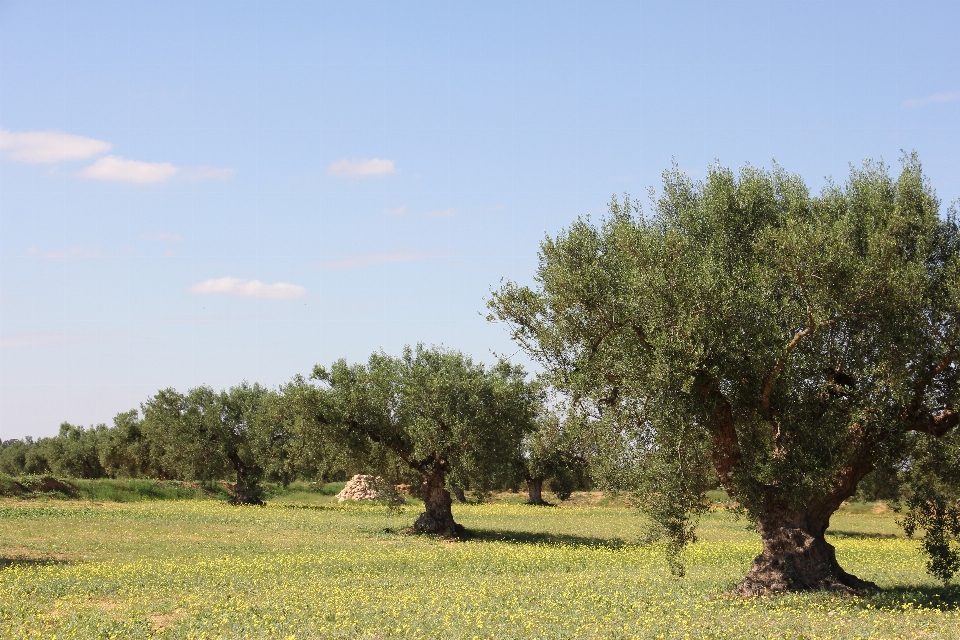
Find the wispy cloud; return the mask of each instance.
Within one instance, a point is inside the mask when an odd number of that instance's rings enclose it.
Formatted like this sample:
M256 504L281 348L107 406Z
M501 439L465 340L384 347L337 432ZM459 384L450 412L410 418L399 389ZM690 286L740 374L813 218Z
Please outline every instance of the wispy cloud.
M106 156L80 171L78 175L85 178L107 181L113 181L128 182L136 184L161 183L166 181L178 173L179 169L169 163L146 162L126 159L118 156Z
M914 108L933 103L943 103L952 102L960 100L960 91L938 93L923 97L904 100L903 105L910 108Z
M441 257L449 254L443 253L436 253L410 251L401 252L366 254L349 257L337 260L327 261L320 264L321 268L331 270L341 270L358 269L379 264L412 262Z
M194 285L189 290L194 293L205 294L223 294L244 297L279 299L292 299L302 297L306 291L304 287L288 283L278 282L271 284L267 284L257 280L246 280L230 277L225 277L217 279L209 279Z
M62 259L71 258L97 258L103 256L100 247L92 246L76 245L66 249L49 251L43 252L34 247L30 247L26 252L31 255L39 255L46 258Z
M109 142L58 131L32 131L12 132L0 129L0 152L7 159L19 162L45 164L82 160L103 156L77 173L81 177L99 180L127 182L137 184L162 183L175 176L192 181L215 179L228 181L234 174L236 169L215 167L205 165L194 167L178 167L168 162L147 162L129 159L114 155L104 155L114 147ZM47 172L51 175L56 175L60 172L55 166Z
M366 159L352 160L342 159L332 163L327 168L327 173L334 176L341 177L357 177L377 175L385 175L395 173L397 170L392 160L376 158Z
M7 334L0 336L0 348L6 349L15 348L42 347L54 346L68 342L73 337L66 334L54 333L17 333Z
M300 315L302 311L288 306L284 307L258 307L258 309L273 309L269 312L261 311L254 313L230 314L211 314L207 313L167 316L161 320L169 324L182 325L212 325L245 322L252 320L267 320L283 318L288 318L294 315Z
M232 168L220 168L203 165L203 166L182 169L182 177L187 180L194 181L199 181L211 179L226 181L234 175L236 170Z
M432 211L425 213L426 216L442 218L443 217L454 217L456 214L456 210L449 207L448 209Z
M405 214L406 210L406 206L398 206L400 207L384 209L383 212L384 214L394 216L399 216Z
M14 132L0 130L0 149L8 159L20 162L43 164L50 164L64 161L83 160L107 153L113 146L108 142L57 131L36 131Z
M140 238L150 240L165 242L181 242L185 239L180 235L163 232L151 232L147 233L144 233L139 236Z

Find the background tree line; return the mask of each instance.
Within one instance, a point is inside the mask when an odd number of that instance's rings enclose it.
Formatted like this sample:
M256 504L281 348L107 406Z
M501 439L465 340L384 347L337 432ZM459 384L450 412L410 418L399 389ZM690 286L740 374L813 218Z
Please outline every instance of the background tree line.
M340 481L356 473L372 473L420 491L433 521L422 525L424 530L457 533L448 509L452 494L462 501L464 488L481 492L527 486L532 503L541 504L544 481L564 499L574 490L588 487L587 457L558 413L546 410L543 389L519 367L501 361L491 367L475 363L461 352L418 346L395 358L378 352L365 364L350 365L342 359L328 369L317 366L309 380L299 376L275 390L246 382L219 392L205 385L182 392L169 388L158 391L137 409L117 414L111 424L85 428L64 422L57 437L3 441L0 451L0 474L49 474L63 478L151 478L190 481L233 481L232 498L237 503L260 503L263 482Z

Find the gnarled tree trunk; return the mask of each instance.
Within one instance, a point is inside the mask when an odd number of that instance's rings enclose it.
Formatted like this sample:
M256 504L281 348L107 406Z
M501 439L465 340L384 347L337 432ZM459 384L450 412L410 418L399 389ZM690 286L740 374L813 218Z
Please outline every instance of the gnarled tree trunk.
M424 502L425 512L418 517L413 528L418 533L428 533L437 534L448 537L461 537L465 531L463 527L454 521L451 509L452 502L451 497L445 486L445 474L441 471L434 471L424 475L421 487L421 497Z
M253 505L263 505L264 503L260 496L260 488L254 483L247 482L245 478L238 476L238 481L233 487L230 501L232 504Z
M263 474L259 466L245 464L240 457L234 454L230 458L237 475L237 481L232 490L230 503L241 505L263 505L264 503L261 497L261 489L259 482Z
M736 590L742 597L787 591L824 590L854 593L877 588L874 583L860 579L844 571L837 561L834 547L824 539L831 517L845 500L853 495L860 480L873 468L860 456L838 472L832 488L824 496L802 507L789 507L772 495L768 496L766 515L757 525L763 542L763 551L754 561L747 575L738 585Z
M855 431L849 445L852 455L848 464L839 470L832 488L821 498L801 507L790 507L778 498L774 490L767 494L765 516L756 524L763 543L763 551L754 560L748 573L736 587L736 592L744 597L790 591L825 590L853 593L877 587L871 582L862 580L844 571L837 561L834 547L824 539L832 515L846 499L853 495L859 482L872 468L863 455L870 447L862 432ZM734 475L734 471L743 461L732 410L716 384L707 383L699 387L700 394L714 402L712 456L718 480L731 497L735 497L728 484Z
M542 497L542 490L544 479L545 478L540 477L536 478L531 478L527 480L528 498L528 504L537 505L543 505L547 504Z
M467 502L464 491L463 487L454 487L454 495L456 499L459 503L465 503Z
M753 562L749 572L735 589L740 596L751 596L790 591L813 590L826 590L853 593L876 587L873 583L859 579L843 570L837 561L834 547L825 540L825 532L829 523L829 515L825 518L808 511L783 509L770 512L767 517L757 524L763 543L763 551Z

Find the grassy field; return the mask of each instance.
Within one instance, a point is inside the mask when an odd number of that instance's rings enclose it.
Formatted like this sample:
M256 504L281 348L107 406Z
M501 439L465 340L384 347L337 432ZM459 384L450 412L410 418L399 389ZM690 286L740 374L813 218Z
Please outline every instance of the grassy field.
M275 497L266 507L233 507L214 499L98 503L87 500L0 499L0 638L404 638L960 638L960 589L941 589L925 575L915 543L900 536L892 514L869 505L848 507L833 519L832 541L845 568L884 587L884 591L864 598L809 594L746 600L726 596L760 548L757 535L722 509L711 513L703 521L702 540L687 552L688 577L671 578L659 548L639 544L643 523L634 512L615 505L587 506L596 499L583 495L572 505L548 508L509 503L455 506L455 517L476 535L458 543L401 534L420 509L412 504L398 514L376 505L339 505L318 491L301 491Z

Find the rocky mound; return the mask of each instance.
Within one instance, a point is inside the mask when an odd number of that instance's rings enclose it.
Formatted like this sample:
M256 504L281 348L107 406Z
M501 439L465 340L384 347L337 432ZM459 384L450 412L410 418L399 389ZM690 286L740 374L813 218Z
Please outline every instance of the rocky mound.
M352 477L346 484L343 490L336 496L339 502L346 500L360 500L377 501L399 504L407 503L405 497L398 492L394 486L379 476L375 476L358 474Z
M18 496L41 493L60 493L66 496L75 497L76 489L72 486L49 476L41 476L31 477L27 476L15 480L11 478L3 478L0 482L0 495Z

